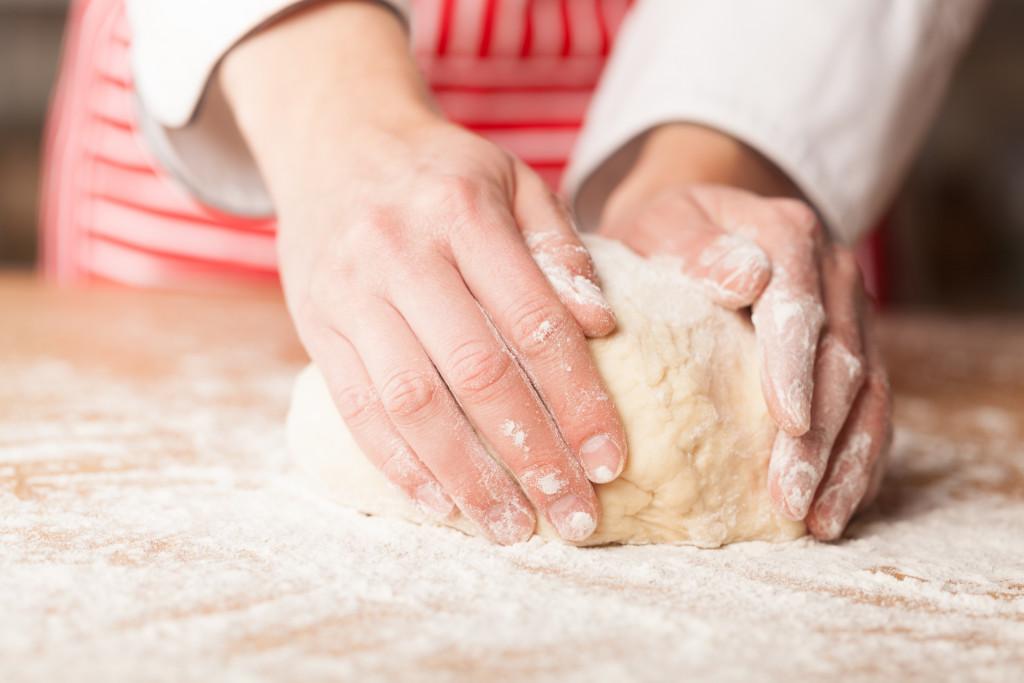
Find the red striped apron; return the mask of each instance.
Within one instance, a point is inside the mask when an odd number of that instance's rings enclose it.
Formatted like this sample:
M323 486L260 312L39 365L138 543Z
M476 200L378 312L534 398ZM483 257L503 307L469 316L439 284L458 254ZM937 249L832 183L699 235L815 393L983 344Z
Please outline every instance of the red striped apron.
M159 164L140 137L128 57L131 39L122 0L75 0L70 9L60 75L51 106L41 204L42 266L49 278L61 283L112 281L134 286L193 289L276 279L275 222L230 216L204 205L184 191ZM454 120L501 145L531 165L556 188L615 34L631 0L414 0L415 52L443 110Z

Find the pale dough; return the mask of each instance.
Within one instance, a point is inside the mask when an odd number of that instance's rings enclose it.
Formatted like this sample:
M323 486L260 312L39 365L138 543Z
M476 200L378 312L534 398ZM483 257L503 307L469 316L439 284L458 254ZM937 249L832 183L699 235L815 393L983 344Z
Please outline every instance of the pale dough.
M589 235L584 239L598 267L604 292L617 315L618 327L609 337L589 341L592 354L624 422L629 452L627 464L619 479L596 487L603 511L599 527L584 544L681 542L707 547L748 540L783 541L804 535L804 523L784 520L769 505L766 483L768 458L776 429L768 414L760 388L754 334L747 315L718 308L672 262L643 259L619 243ZM320 375L311 365L298 378L288 419L289 450L294 463L334 500L370 514L396 516L424 523L425 517L395 494L360 452L336 412ZM444 522L469 533L479 533L458 511ZM557 539L550 524L541 518L536 533Z

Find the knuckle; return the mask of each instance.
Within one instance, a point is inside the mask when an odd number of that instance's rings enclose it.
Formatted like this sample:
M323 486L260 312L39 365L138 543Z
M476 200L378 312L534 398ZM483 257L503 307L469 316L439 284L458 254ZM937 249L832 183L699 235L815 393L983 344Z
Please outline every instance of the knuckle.
M356 220L346 227L346 238L334 249L334 261L340 264L350 264L346 266L354 273L363 262L354 255L370 252L377 254L386 262L398 258L409 249L408 233L404 230L405 220L396 207L381 205L367 207Z
M356 385L345 385L332 392L332 397L342 419L351 427L358 427L367 423L371 420L374 414L374 408L378 403L378 398L373 386L358 384Z
M403 217L401 211L396 207L387 203L371 204L365 208L356 224L362 231L385 232L390 232L403 223Z
M832 334L827 334L823 343L823 353L833 355L839 369L844 372L848 381L851 386L861 386L865 379L865 359L863 355L851 349L849 345L837 336Z
M876 368L868 372L865 381L865 389L868 393L868 397L879 405L886 416L891 415L892 404L891 391L887 374L884 369Z
M377 465L378 469L393 486L396 486L410 495L414 486L424 478L421 474L421 466L418 460L409 447L402 443L381 454Z
M437 381L430 371L419 369L404 369L390 375L383 383L380 389L380 400L385 410L397 422L404 424L414 423L424 418L435 401L439 389Z
M596 271L591 257L585 248L572 236L555 233L541 234L538 239L529 241L528 245L535 259L547 259L549 266L560 268L571 274L580 274L590 278L596 277ZM542 270L546 270L543 263L540 263Z
M542 299L532 299L523 303L513 315L511 329L514 345L527 357L537 357L558 346L568 337L573 326L567 314Z
M345 303L349 298L354 288L370 292L379 289L379 268L366 268L370 259L364 258L368 253L373 255L372 263L387 265L401 259L409 250L409 241L403 229L402 219L392 206L374 206L366 209L357 217L342 225L343 230L332 236L320 253L308 276L309 295L315 300L329 303L332 308Z
M509 355L495 343L481 340L472 340L459 345L452 354L449 361L451 382L457 393L465 396L478 397L499 384L508 376L513 361Z
M848 287L854 286L860 283L860 270L857 258L853 251L842 245L835 245L833 252L834 267L838 278Z
M555 253L556 258L574 275L580 275L596 283L599 279L597 275L596 268L589 253L582 246L576 245L567 245Z
M424 198L434 206L444 207L450 215L470 217L478 213L483 193L483 188L480 182L464 175L446 174L435 178L429 191L425 193Z
M815 336L819 336L828 323L829 319L823 304L820 300L812 296L807 296L798 305L798 316L806 325L807 330Z
M816 236L820 229L817 214L807 203L801 200L788 198L781 198L773 200L776 209L787 221L791 226L802 234L809 236Z
M435 181L436 185L435 190L443 194L453 202L464 203L472 203L476 198L478 193L477 184L474 180L463 175L453 174L447 174L436 177Z

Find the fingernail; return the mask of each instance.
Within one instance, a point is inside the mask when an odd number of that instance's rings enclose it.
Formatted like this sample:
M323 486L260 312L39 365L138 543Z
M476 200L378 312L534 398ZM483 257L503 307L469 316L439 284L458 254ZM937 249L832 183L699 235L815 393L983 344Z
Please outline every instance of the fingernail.
M821 475L812 463L816 460L808 451L808 446L803 440L780 433L773 448L770 465L770 477L773 472L777 473L777 484L782 506L779 511L784 517L793 521L804 520L811 505Z
M809 529L821 540L829 541L839 539L842 535L856 507L856 488L848 485L839 484L831 486L822 492L813 505L813 513L809 515L809 519L813 518L813 524L808 524Z
M851 509L849 513L833 511L831 516L819 510L823 506L817 505L815 508L816 530L816 535L820 540L829 541L838 539L841 536L852 513Z
M801 436L809 431L811 419L811 391L804 381L794 380L788 390L780 396L782 407L786 413L786 424L780 424L780 429L793 436Z
M597 525L596 517L590 507L574 494L568 494L557 501L549 508L549 515L552 523L562 538L571 541L580 541L592 534Z
M485 523L490 536L497 542L504 545L509 545L526 540L532 535L535 524L535 519L531 512L516 503L502 503L491 508L485 516Z
M612 439L606 434L599 434L588 439L580 449L580 455L590 480L596 483L604 483L612 481L620 472L622 465L621 452Z
M447 495L438 482L427 482L418 487L414 494L414 501L423 513L434 519L443 519L452 513L454 509L454 503Z
M800 521L806 518L810 503L810 498L804 490L798 489L790 489L784 492L785 504L789 513L783 516L787 517L792 521Z
M796 472L787 477L787 481L783 485L783 494L791 519L795 521L805 519L810 508L814 494L815 488L812 475L802 472Z
M847 440L842 449L834 455L836 473L823 488L813 506L813 516L815 520L815 535L824 540L834 540L840 538L865 495L866 489L870 484L866 480L869 475L867 469L870 463L869 459L873 446L873 441L870 434L863 432L852 436Z

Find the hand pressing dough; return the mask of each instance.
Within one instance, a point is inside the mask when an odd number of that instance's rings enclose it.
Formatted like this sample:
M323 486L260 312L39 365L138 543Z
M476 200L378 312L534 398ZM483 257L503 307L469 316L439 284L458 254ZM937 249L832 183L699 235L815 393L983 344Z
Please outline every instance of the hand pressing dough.
M612 483L595 485L603 513L597 531L582 544L680 542L706 547L747 540L785 541L805 534L804 523L785 520L770 507L766 483L767 464L776 429L768 414L760 389L755 340L748 316L718 308L669 260L645 260L617 242L590 235L583 238L595 261L605 293L617 315L618 329L606 338L590 340L591 353L623 419L628 445L628 460L622 475ZM311 365L298 378L288 419L289 450L294 463L330 498L364 512L426 522L426 518L395 493L361 453L336 412L320 374ZM458 511L443 522L473 535L480 532ZM536 532L544 537L559 538L551 525L541 517Z

